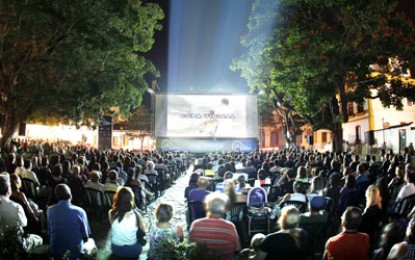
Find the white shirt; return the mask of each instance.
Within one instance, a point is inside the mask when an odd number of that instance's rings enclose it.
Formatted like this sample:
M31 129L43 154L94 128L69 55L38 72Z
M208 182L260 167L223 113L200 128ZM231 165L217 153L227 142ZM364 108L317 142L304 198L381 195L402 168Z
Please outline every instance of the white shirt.
M119 222L119 218L118 218L112 223L111 228L112 233L111 242L115 245L119 246L128 245L134 245L137 241L136 236L137 228L138 230L137 224L136 217L135 213L131 210L131 211L125 213L125 214L121 222Z
M11 226L26 227L27 225L27 219L25 215L24 211L21 205L10 200L7 196L1 195L0 196L0 217L1 221L0 221L2 226Z
M409 183L405 185L404 185L399 192L397 196L397 200L401 200L413 194L415 194L415 185L413 183Z
M288 194L290 195L290 199L288 200L292 201L296 201L305 202L308 200L306 200L306 196L304 194L300 193L291 193L293 194Z

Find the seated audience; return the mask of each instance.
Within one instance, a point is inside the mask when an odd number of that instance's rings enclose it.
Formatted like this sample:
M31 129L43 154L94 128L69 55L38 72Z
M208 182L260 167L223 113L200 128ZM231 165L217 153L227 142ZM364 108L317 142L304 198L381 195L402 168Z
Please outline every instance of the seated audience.
M108 181L104 186L104 191L111 191L116 192L120 186L121 185L117 182L118 178L118 173L114 170L110 170L108 174Z
M233 259L234 255L240 251L240 244L238 234L233 223L224 219L226 211L228 198L225 194L219 193L212 193L207 196L205 201L207 216L206 218L198 219L192 222L189 233L189 241L206 246L210 257L216 257L222 259Z
M293 185L293 188L294 192L289 194L286 194L283 198L281 202L281 203L287 201L292 201L307 202L307 196L303 193L301 193L303 182L301 181L296 180Z
M188 201L204 201L206 196L210 193L207 189L209 185L208 179L206 177L202 176L200 176L197 181L197 184L198 188L196 189L194 189L189 192L189 196Z
M94 241L87 238L91 234L86 212L81 208L71 204L72 195L69 186L65 184L58 184L55 188L55 192L58 203L52 206L47 209L47 222L48 232L50 239L50 249L54 257L61 259L69 250L70 252L71 259L76 259L81 257L85 254L92 251L91 247L94 247Z
M369 237L367 234L358 232L362 217L362 212L360 208L354 207L348 207L343 214L341 223L343 230L341 233L331 238L327 241L324 254L322 259L338 259L342 260L359 259L364 259L368 256L370 245Z
M130 187L121 187L114 196L112 209L108 212L109 219L111 226L111 250L114 255L121 258L138 258L142 251L142 246L137 239L136 233L139 228L145 233L145 230L140 213L134 210L135 207L134 202L134 194Z
M302 224L317 223L326 223L328 219L328 212L324 210L324 209L326 205L326 201L324 197L320 196L316 196L309 200L308 205L309 211L304 213L300 214L300 225Z
M388 223L390 224L386 225L381 236L379 245L380 247L373 252L372 260L377 260L398 259L394 257L389 257L389 253L390 253L392 248L395 244L399 244L400 243L404 240L405 236L405 234L401 226L396 223Z
M173 242L170 246L175 246L175 244L180 242L184 240L184 235L183 230L180 225L172 224L171 220L174 214L173 207L169 204L161 203L156 206L155 211L156 223L152 227L148 233L147 236L150 242L150 248L148 252L148 260L157 259L163 259L163 257L166 257L166 253L165 247L169 248L168 244Z
M371 246L373 247L377 244L379 237L379 231L382 225L384 217L384 211L382 211L382 197L380 196L380 192L378 187L374 185L370 185L366 191L366 206L362 215L362 220L358 230L369 235L370 241Z
M415 168L409 165L407 165L405 169L405 184L400 190L397 196L396 200L401 200L411 195L415 194Z
M188 185L185 189L184 194L184 198L185 196L186 201L188 201L189 193L191 191L198 188L197 182L200 175L197 173L192 173L190 177Z
M298 227L300 218L298 209L293 206L286 206L281 211L281 215L278 221L280 229L278 232L269 234L264 238L254 259L306 259L307 245L307 236L306 232Z
M10 227L14 226L17 227L17 235L22 241L22 247L24 251L28 251L33 248L37 246L42 245L43 240L40 236L32 234L24 234L23 228L27 226L28 221L22 206L10 200L12 192L9 175L4 174L0 174L0 223L2 227Z
M96 170L92 170L89 175L89 179L86 184L86 188L92 188L96 190L98 190L104 192L104 186L101 182L100 184L100 176L101 176L100 172Z

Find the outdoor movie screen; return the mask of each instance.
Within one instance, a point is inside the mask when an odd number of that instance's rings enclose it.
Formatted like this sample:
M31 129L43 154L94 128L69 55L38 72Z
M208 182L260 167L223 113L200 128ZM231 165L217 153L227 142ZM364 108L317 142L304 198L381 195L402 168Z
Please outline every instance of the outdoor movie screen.
M258 138L258 113L256 96L250 95L168 95L160 94L156 96L156 121L155 128L157 136L176 137L239 138Z

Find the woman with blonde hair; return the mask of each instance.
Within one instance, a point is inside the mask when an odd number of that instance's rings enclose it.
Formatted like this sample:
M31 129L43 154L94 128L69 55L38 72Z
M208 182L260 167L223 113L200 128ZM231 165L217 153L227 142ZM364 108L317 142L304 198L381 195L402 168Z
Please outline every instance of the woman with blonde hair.
M384 212L382 209L382 199L379 188L375 185L370 185L367 189L365 194L366 196L366 206L362 215L362 220L359 228L359 232L367 233L370 238L370 243L372 248L378 244L380 233L381 228L384 218Z
M112 235L111 240L111 249L113 254L118 257L125 258L138 258L142 251L142 246L137 239L137 232L139 228L145 233L145 230L140 213L134 210L135 207L134 202L134 194L130 187L123 187L118 189L113 199L112 209L108 213L111 226Z
M306 259L307 241L307 236L306 232L298 227L299 225L300 213L298 209L293 206L287 206L282 209L278 223L280 227L280 231L267 235L261 244L257 253L254 259Z
M167 244L172 243L174 247L174 245L184 240L184 235L182 227L171 223L171 220L174 214L174 210L172 205L165 203L161 203L156 206L155 210L156 222L148 233L148 237L150 242L150 248L148 252L148 259L154 260L163 259L164 255L164 250Z

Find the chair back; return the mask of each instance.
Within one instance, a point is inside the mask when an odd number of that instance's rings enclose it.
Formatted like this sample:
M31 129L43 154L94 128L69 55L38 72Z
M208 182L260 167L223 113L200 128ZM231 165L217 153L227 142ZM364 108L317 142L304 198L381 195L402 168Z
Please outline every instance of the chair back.
M157 183L157 174L153 173L149 173L145 174L149 180L149 183L153 184Z
M244 217L246 212L246 203L244 202L238 202L240 203L235 203L233 207L232 208L228 210L227 219L228 220L234 223L236 227L239 223L240 224Z
M34 199L37 197L38 197L38 184L31 179L27 178L21 178L23 191L26 195L28 197Z
M87 201L90 206L94 206L101 207L106 205L104 198L104 194L102 191L92 188L87 187L86 189L87 197Z
M114 197L116 192L114 191L104 191L104 193L107 205L110 207L112 206L113 200Z
M247 206L250 207L261 207L267 204L267 193L264 188L260 187L255 187L251 189L250 189L247 196Z
M405 197L405 198L390 205L388 209L388 215L389 215L394 218L398 218L405 217L405 219L414 207L415 205L415 194Z

